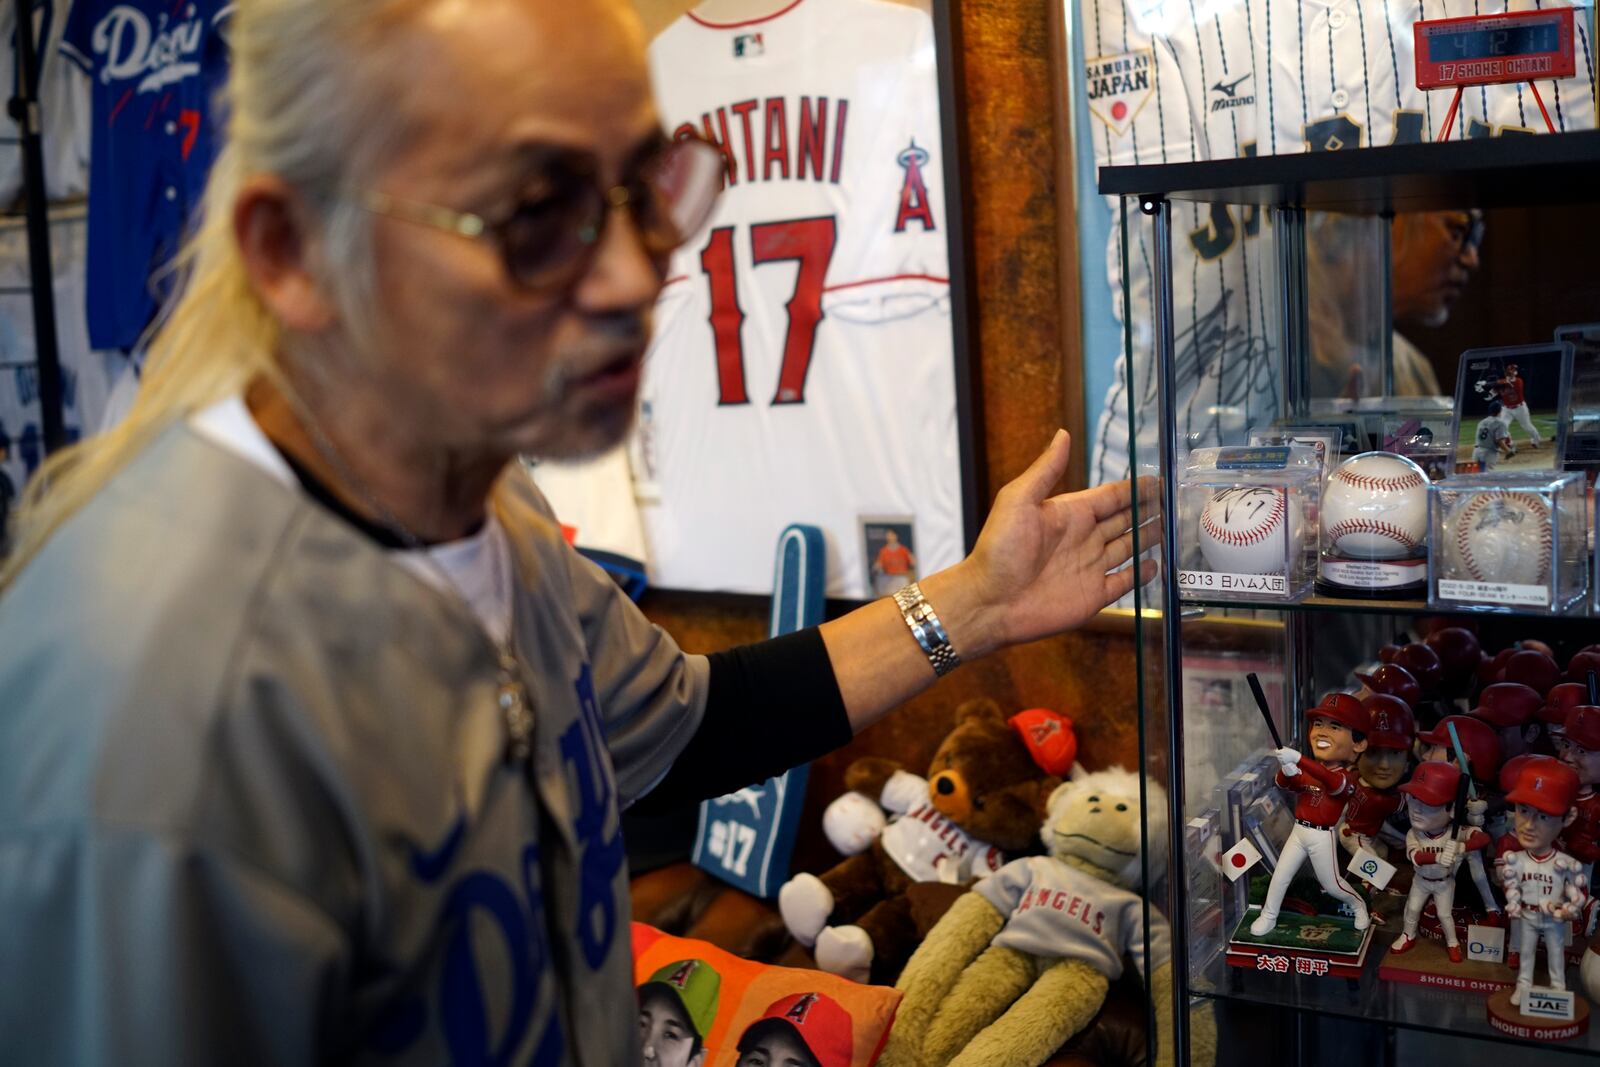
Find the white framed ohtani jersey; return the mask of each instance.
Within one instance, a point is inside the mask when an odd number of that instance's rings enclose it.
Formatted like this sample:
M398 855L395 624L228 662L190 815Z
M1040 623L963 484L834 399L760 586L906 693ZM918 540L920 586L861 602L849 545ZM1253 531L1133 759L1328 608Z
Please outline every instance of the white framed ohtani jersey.
M726 187L709 225L675 254L657 307L630 452L648 546L650 582L658 587L769 593L773 550L780 532L793 521L818 525L827 535L828 596L870 596L860 521L870 515L910 516L919 573L930 573L962 558L964 538L938 84L932 19L921 10L878 0L797 0L768 17L718 24L689 12L667 27L650 46L652 73L664 125L673 135L699 134L722 148L727 166Z

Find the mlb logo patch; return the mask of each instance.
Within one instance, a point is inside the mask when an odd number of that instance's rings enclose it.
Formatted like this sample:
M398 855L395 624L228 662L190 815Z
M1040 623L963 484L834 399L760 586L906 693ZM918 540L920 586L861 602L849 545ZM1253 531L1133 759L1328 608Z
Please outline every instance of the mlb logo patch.
M733 54L735 58L747 58L764 55L764 41L762 33L752 33L736 35L733 42Z

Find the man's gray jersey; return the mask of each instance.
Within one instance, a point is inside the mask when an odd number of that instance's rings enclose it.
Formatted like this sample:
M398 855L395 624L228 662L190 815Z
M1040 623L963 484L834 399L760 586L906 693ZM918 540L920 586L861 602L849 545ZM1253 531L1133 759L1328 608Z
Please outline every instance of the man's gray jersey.
M617 809L659 779L700 724L709 675L705 659L681 653L600 571L569 548L530 482L515 474L497 486L494 507L516 556L512 638L535 717L532 761L510 760L496 651L467 607L423 582L377 546L294 490L184 425L170 429L63 526L6 592L0 612L0 914L0 1057L22 1063L514 1063L603 1067L636 1063L627 877Z

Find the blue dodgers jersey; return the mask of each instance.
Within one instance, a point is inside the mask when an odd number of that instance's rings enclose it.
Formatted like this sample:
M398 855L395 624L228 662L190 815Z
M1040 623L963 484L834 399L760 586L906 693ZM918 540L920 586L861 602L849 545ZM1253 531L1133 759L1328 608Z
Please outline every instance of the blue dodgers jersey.
M68 19L60 50L91 75L93 123L91 154L87 310L91 346L98 349L133 347L156 313L160 298L156 273L178 249L192 210L198 208L217 145L214 101L227 73L228 55L224 32L229 0L77 0Z

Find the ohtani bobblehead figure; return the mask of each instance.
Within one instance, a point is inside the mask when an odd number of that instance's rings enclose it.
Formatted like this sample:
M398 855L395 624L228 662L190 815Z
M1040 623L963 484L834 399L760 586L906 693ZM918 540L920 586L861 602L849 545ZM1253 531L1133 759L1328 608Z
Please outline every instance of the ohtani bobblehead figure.
M1562 836L1568 852L1586 867L1586 872L1592 880L1594 863L1600 858L1600 785L1600 707L1578 704L1567 713L1560 758L1578 777L1578 790L1575 800L1575 818Z
M1581 916L1587 897L1587 881L1577 860L1554 847L1557 838L1574 817L1573 805L1578 792L1578 775L1568 766L1541 761L1525 766L1507 800L1514 805L1513 830L1521 850L1506 854L1500 866L1509 917L1521 920L1520 965L1511 1003L1519 1007L1532 985L1536 953L1541 937L1545 945L1550 989L1565 990L1565 947L1570 921Z
M1396 955L1410 950L1416 943L1419 921L1429 898L1433 899L1450 961L1461 962L1463 958L1452 914L1456 884L1456 873L1465 856L1489 846L1490 838L1481 830L1470 826L1454 827L1460 771L1450 763L1428 761L1419 765L1409 782L1399 788L1405 795L1411 827L1406 836L1406 856L1414 866L1414 876L1404 911L1403 932L1391 948Z
M1498 800L1494 787L1503 758L1496 730L1482 720L1465 715L1452 715L1442 719L1432 730L1418 734L1418 757L1421 762L1434 761L1455 763L1458 758L1449 732L1452 725L1467 760L1466 772L1475 784L1476 797L1467 802L1466 821L1475 827L1483 827L1498 814ZM1467 865L1483 909L1482 923L1500 928L1505 925L1501 907L1492 889L1483 855L1474 851L1467 854Z
M1398 810L1404 798L1396 788L1404 778L1410 765L1410 753L1415 737L1414 717L1408 705L1400 698L1382 694L1374 694L1362 702L1369 715L1370 729L1367 735L1367 747L1357 758L1358 782L1346 807L1339 831L1340 844L1352 855L1364 847L1382 858L1387 856L1387 844L1378 838L1388 818Z
M1334 830L1359 781L1350 763L1369 747L1366 737L1371 728L1369 712L1357 698L1343 693L1333 693L1307 712L1307 736L1313 758L1304 758L1295 748L1279 748L1274 754L1280 763L1277 785L1298 794L1295 807L1296 825L1283 847L1259 916L1250 926L1251 935L1260 937L1274 930L1284 897L1299 867L1309 859L1322 890L1353 908L1355 930L1365 930L1370 922L1365 903L1340 876Z

